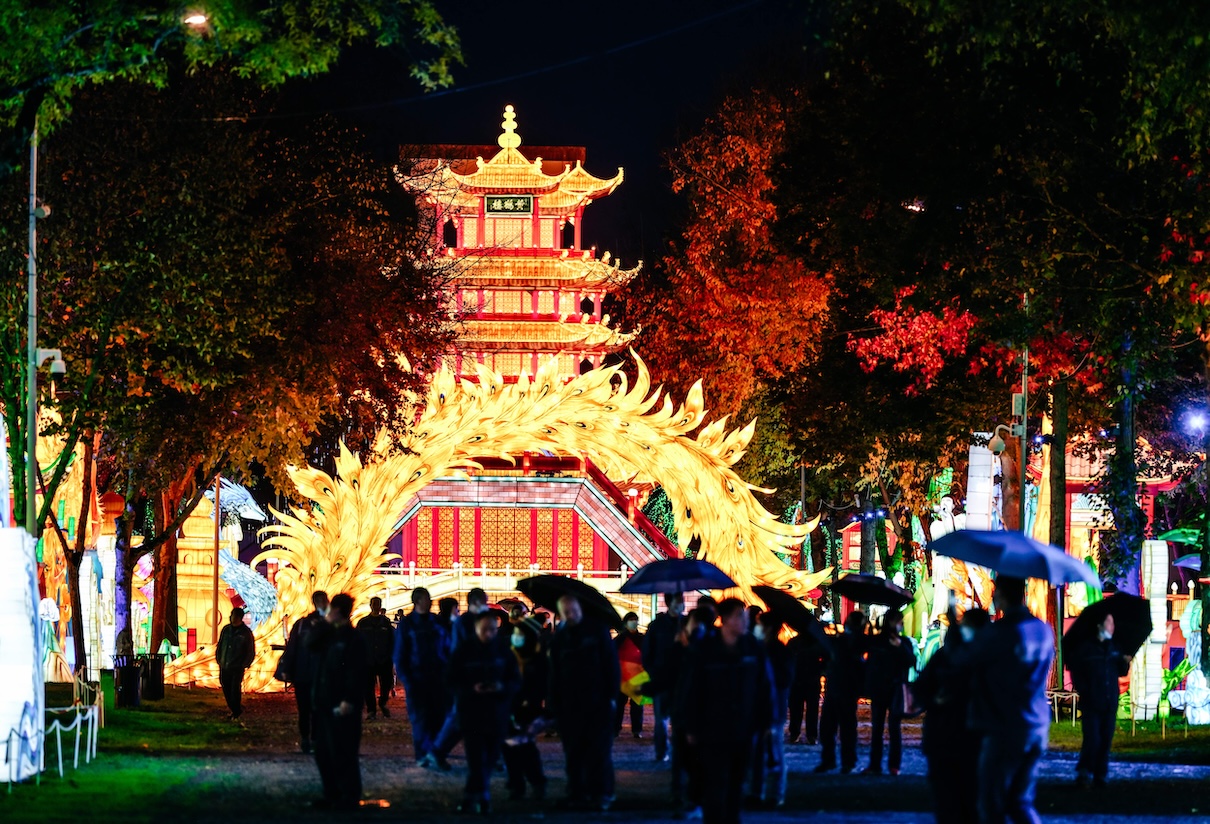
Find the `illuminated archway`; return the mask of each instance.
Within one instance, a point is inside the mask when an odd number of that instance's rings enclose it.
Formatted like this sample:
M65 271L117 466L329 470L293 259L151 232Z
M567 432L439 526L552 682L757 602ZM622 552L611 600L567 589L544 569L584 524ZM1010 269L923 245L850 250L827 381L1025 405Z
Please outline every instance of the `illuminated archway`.
M284 562L277 575L279 608L258 630L258 658L244 685L251 690L270 688L276 655L269 655L270 643L279 639L282 618L307 614L311 591L349 592L361 606L374 585L373 578L398 517L414 494L432 480L474 468L476 456L509 456L536 450L588 457L610 477L662 484L676 513L679 544L683 550L696 535L702 546L697 556L717 564L747 591L760 582L803 595L830 574L798 572L773 553L794 553L818 521L800 525L782 524L753 497L752 490L733 470L754 433L755 422L728 433L725 418L706 425L700 380L679 407L658 389L652 391L646 366L637 358L637 380L632 388L619 367L592 370L563 384L557 377L557 362L551 359L532 381L523 375L516 384L506 384L501 376L481 366L477 383L457 380L449 370L435 375L417 422L398 449L365 464L342 447L335 477L309 466L290 473L301 494L315 503L311 510L282 514L264 553ZM177 683L218 681L212 651L192 653L169 666L168 677Z

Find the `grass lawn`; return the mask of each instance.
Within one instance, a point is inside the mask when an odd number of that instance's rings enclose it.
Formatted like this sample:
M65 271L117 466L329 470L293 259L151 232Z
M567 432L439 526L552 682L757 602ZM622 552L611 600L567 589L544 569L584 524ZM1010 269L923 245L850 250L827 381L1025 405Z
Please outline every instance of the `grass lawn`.
M1210 726L1186 727L1182 717L1171 718L1165 733L1158 721L1136 722L1133 734L1130 721L1119 720L1113 743L1113 759L1120 761L1133 761L1196 765L1210 765ZM1069 718L1051 725L1050 748L1057 751L1079 752L1082 736L1079 723L1073 726Z

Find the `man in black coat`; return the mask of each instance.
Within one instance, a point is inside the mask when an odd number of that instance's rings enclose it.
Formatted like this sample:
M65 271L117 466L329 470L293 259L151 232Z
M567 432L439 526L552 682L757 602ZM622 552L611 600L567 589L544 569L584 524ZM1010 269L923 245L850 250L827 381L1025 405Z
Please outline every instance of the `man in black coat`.
M452 653L449 670L449 683L454 692L468 765L468 773L464 791L464 800L458 811L486 814L490 812L489 786L491 773L498 758L508 722L511 696L519 686L520 676L516 658L512 651L497 642L498 618L493 612L480 612L475 615L474 634L464 639Z
M899 610L890 610L883 616L881 631L869 641L866 674L866 694L870 697L872 726L869 765L865 772L869 774L880 774L882 770L883 738L885 728L889 738L888 771L893 775L899 775L902 761L902 735L901 726L904 713L904 689L910 670L915 666L916 656L910 641L902 636L903 619Z
M220 683L233 720L238 719L242 714L242 683L246 669L251 665L255 657L255 640L250 628L244 622L245 611L239 607L235 607L230 614L230 623L221 630L216 650L216 658L219 667Z
M757 737L753 754L750 799L755 803L779 808L784 806L788 775L785 754L785 739L782 732L785 726L789 691L794 678L796 659L794 652L779 637L783 624L772 612L762 612L752 636L762 644L767 657L772 678L773 700L773 723L768 733Z
M423 767L448 772L452 769L446 758L462 738L462 734L457 707L456 695L445 702L446 713L439 731L434 739L429 755L420 763ZM473 638L477 621L477 616L488 611L488 601L485 591L481 588L471 588L467 595L467 612L451 619L452 630L449 640L450 655L462 644Z
M787 743L805 743L813 745L817 742L818 735L821 689L821 681L827 656L823 646L815 638L801 633L789 643L790 647L796 656L794 679L789 692L788 727L786 737Z
M695 759L694 748L690 747L686 738L686 718L694 686L687 662L692 652L711 634L716 616L712 609L698 607L689 612L677 637L677 642L670 652L667 662L666 676L673 685L670 693L671 761L671 792L673 803L678 813L693 818L696 810L699 818L703 794L702 785L702 771Z
M396 630L394 656L395 668L405 690L406 706L413 737L414 753L418 762L424 762L430 755L434 741L441 727L446 711L445 669L448 658L448 645L446 633L435 616L431 614L431 596L426 588L418 587L412 591L413 610L401 620Z
M366 643L369 662L369 673L367 681L366 708L368 719L376 718L376 708L381 710L383 717L390 717L390 712L387 705L394 682L393 652L395 629L390 620L383 610L381 597L373 597L370 601L370 614L358 621L357 628Z
M667 761L669 757L668 739L672 694L675 684L675 679L669 669L669 661L674 652L684 613L684 599L682 593L666 593L664 597L666 611L656 616L647 627L642 654L643 665L652 680L646 685L645 694L651 697L653 702L653 739L656 761Z
M1129 673L1132 656L1121 653L1113 641L1115 626L1113 615L1107 615L1097 629L1097 637L1082 644L1072 651L1068 662L1073 684L1079 695L1079 705L1081 710L1082 744L1080 756L1077 766L1077 784L1083 788L1093 784L1101 787L1106 783L1110 751L1115 731L1120 695L1119 678Z
M612 758L614 701L621 683L620 667L609 629L604 624L585 619L579 599L565 594L557 602L563 624L554 634L550 643L550 686L547 696L547 713L557 724L565 755L569 806L587 805L600 810L608 810L614 801L615 779Z
M743 785L756 738L769 733L774 722L773 697L773 679L763 644L748 633L748 613L742 601L730 597L718 605L720 632L706 638L691 652L687 663L691 688L688 694L686 712L686 739L700 765L703 783L702 811L705 824L739 824Z
M838 734L840 740L841 772L850 773L856 767L857 719L857 705L864 683L864 659L867 649L865 631L868 620L863 612L855 610L846 617L843 632L829 639L828 660L825 670L825 686L820 731L822 747L821 762L814 770L817 774L836 768L836 743Z
M315 591L312 596L313 611L293 624L276 673L278 679L292 684L296 703L301 752L309 754L312 750L313 711L312 706L312 684L315 667L310 639L316 628L326 623L326 616L329 606L329 597L324 591Z
M362 788L359 758L359 749L362 727L362 711L368 667L367 651L364 640L350 621L353 605L352 597L342 592L332 598L327 618L331 630L313 635L317 664L313 690L313 703L315 714L315 754L323 788L323 796L319 806L348 810L359 808Z

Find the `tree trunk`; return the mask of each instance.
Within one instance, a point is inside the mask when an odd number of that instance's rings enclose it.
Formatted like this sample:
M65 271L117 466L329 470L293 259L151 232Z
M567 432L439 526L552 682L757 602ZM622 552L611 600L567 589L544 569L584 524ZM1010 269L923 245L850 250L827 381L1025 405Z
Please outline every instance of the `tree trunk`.
M1053 384L1051 391L1051 420L1052 424L1049 483L1050 489L1050 519L1048 539L1052 545L1063 548L1067 547L1067 515L1068 501L1066 487L1066 457L1068 426L1068 389L1065 381L1059 380ZM1059 652L1058 664L1054 671L1055 686L1062 688L1063 670L1061 641L1064 625L1064 588L1055 587L1050 590L1048 606L1056 636L1056 648Z
M1021 530L1023 526L1020 517L1020 497L1023 492L1020 488L1019 473L1020 446L1018 437L1007 437L1005 441L1005 451L1000 455L1001 469L1001 520L1006 530Z
M1201 672L1210 679L1210 622L1210 584L1195 582L1195 586L1201 606ZM1203 513L1203 519L1201 549L1201 578L1210 577L1207 572L1210 568L1210 513ZM1208 489L1208 498L1210 498L1210 425L1204 431L1203 449L1205 456L1203 467L1203 473ZM1210 394L1210 337L1204 337L1206 348L1203 354L1206 385L1206 390Z
M874 573L877 554L877 521L874 516L874 510L872 502L868 495L862 498L862 507L860 531L861 542L860 551L860 572L867 574Z
M151 652L157 652L162 642L167 639L171 646L179 646L178 629L177 572L177 534L174 529L154 552L154 594L151 631ZM164 533L175 514L178 498L171 490L160 494L155 513L156 535Z
M1128 331L1124 337L1121 349L1121 374L1122 396L1117 409L1117 431L1114 451L1109 470L1107 501L1114 520L1115 540L1107 572L1120 591L1137 595L1140 591L1140 560L1145 527L1145 515L1138 501L1137 465L1135 458L1135 385L1137 378L1137 367L1132 349L1132 337Z
M133 570L138 557L132 547L133 527L138 514L132 484L127 484L123 513L116 521L115 553L115 650L121 653L122 638L132 639L132 592Z
M72 614L72 627L75 669L76 674L84 673L87 677L87 650L80 584L80 571L85 553L89 545L88 529L91 513L91 500L95 494L94 449L95 443L93 438L84 438L82 501L76 527L74 546L65 547L65 558L67 569L67 583Z

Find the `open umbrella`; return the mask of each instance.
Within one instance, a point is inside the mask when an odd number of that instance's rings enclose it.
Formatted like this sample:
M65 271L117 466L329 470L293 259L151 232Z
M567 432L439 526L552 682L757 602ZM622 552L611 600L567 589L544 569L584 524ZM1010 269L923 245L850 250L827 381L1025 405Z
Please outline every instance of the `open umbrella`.
M752 588L755 594L763 600L769 610L784 624L800 635L808 635L823 645L828 645L828 637L822 625L804 603L786 591L768 585L759 585Z
M683 558L660 560L644 565L622 585L621 592L629 594L655 594L707 589L725 589L735 587L736 583L720 569L707 561Z
M894 608L902 607L914 600L914 595L905 589L894 584L886 579L874 575L850 573L829 584L822 584L829 587L836 593L862 604L879 604Z
M572 595L578 598L585 616L605 622L612 628L618 629L622 628L622 621L616 610L603 593L581 580L561 575L545 574L519 580L517 584L519 590L535 604L551 610L557 614L557 602L562 595Z
M1196 572L1201 570L1201 558L1199 554L1186 554L1177 559L1173 565L1179 568L1188 569Z
M1113 639L1118 649L1125 654L1133 655L1149 637L1153 628L1150 604L1147 600L1133 595L1118 592L1085 608L1068 629L1063 638L1064 654L1068 661L1077 648L1085 643L1096 639L1098 626L1108 614L1113 616L1115 627Z
M930 549L940 554L991 569L999 574L1021 578L1034 578L1048 581L1053 585L1082 582L1099 588L1100 584L1095 573L1081 561L1063 550L1041 542L1016 531L989 531L964 529L945 535L929 544Z

